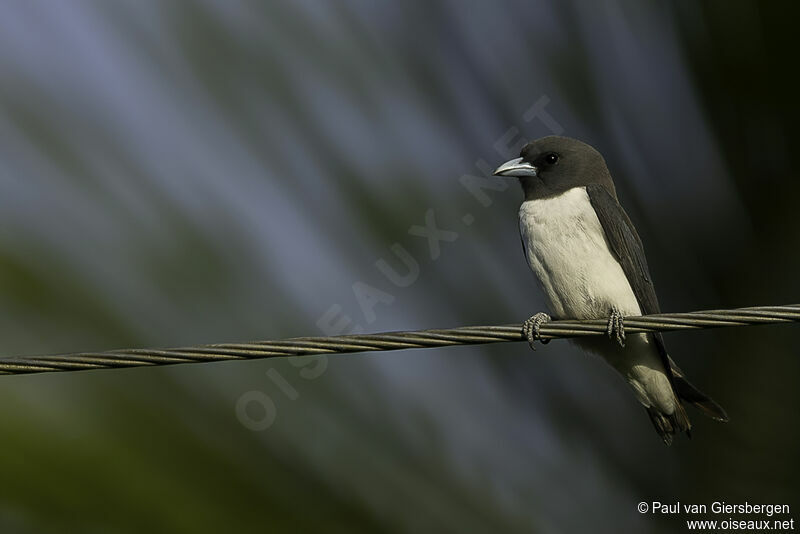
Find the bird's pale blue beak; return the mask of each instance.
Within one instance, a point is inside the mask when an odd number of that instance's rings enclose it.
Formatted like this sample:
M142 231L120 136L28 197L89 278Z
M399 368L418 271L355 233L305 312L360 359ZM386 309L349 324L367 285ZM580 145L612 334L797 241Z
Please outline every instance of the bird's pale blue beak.
M523 161L523 158L516 158L505 163L500 166L494 171L493 175L499 176L518 177L536 177L538 169L533 165L527 162Z

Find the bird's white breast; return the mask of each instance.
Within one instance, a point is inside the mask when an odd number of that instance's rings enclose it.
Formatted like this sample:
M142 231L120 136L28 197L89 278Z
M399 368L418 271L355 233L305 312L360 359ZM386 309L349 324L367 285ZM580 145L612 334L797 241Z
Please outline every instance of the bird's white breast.
M585 187L575 187L555 197L525 201L519 210L520 230L527 261L539 280L552 315L557 318L602 318L609 316L612 306L616 306L623 315L640 315L639 305L621 266L610 250L601 224L592 206Z

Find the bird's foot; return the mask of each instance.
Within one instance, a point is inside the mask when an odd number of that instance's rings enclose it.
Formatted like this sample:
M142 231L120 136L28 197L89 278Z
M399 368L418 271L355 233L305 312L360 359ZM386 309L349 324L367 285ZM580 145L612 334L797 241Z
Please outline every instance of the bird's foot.
M625 340L624 317L617 307L612 307L608 322L607 330L606 332L609 338L614 339L621 347L625 347Z
M539 341L543 344L549 343L550 339L542 339L540 333L540 326L552 320L551 317L547 314L543 312L539 312L526 320L523 324L522 331L528 342L532 350L536 350L535 345L535 341Z

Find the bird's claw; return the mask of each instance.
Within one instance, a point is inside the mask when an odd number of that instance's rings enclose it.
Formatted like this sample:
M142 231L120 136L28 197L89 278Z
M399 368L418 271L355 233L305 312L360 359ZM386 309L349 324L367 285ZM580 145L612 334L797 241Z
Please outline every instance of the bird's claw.
M625 340L624 317L615 305L611 310L611 311L606 332L609 338L614 339L621 347L625 347Z
M540 334L540 326L552 320L551 317L547 314L543 312L539 312L526 320L523 324L522 331L528 342L532 350L536 350L535 345L535 341L539 341L543 344L549 343L550 339L543 339Z

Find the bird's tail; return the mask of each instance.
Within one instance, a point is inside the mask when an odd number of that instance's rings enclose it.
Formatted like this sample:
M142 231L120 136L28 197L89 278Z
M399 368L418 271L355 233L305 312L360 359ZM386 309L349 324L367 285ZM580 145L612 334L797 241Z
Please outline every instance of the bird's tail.
M667 415L655 407L650 407L646 408L648 414L656 430L666 445L671 445L674 434L682 432L686 432L687 436L691 437L691 423L682 404L678 398L675 404L675 411L671 414Z
M694 406L707 416L717 421L724 422L729 422L728 415L722 407L707 395L702 392L687 380L684 374L671 358L669 360L672 376L673 391L676 397L676 410L668 416L653 406L646 409L656 430L666 444L670 445L675 434L681 432L686 432L687 436L691 437L691 424L682 402L686 402Z
M679 399L684 401L694 406L707 416L719 422L728 422L729 418L725 410L717 403L707 395L702 392L687 380L684 374L671 358L669 360L671 369L673 376L673 383L675 392Z

